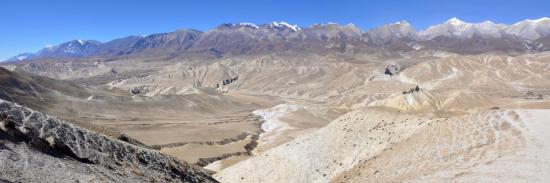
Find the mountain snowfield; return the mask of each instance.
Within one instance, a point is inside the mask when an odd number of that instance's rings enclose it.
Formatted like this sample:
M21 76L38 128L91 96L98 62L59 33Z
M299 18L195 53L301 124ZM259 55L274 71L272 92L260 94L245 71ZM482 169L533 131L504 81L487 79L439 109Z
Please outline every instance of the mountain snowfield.
M432 26L421 32L419 34L426 39L431 39L438 36L472 37L474 33L487 37L499 38L504 34L509 34L530 40L534 40L550 35L550 19L546 17L534 20L525 20L511 25L497 24L490 21L486 21L479 23L467 23L455 17L442 24Z
M501 36L502 32L508 27L502 24L496 24L490 21L485 21L481 23L467 23L457 18L453 18L442 24L432 26L425 30L419 33L423 38L428 39L432 39L439 36L448 36L452 37L454 36L462 38L469 38L476 34L481 35L485 37L493 37L497 38Z
M49 46L33 54L25 53L12 57L6 61L34 60L38 59L111 57L129 55L138 55L142 57L146 55L193 55L200 51L202 55L212 54L215 58L225 55L238 55L269 51L282 51L296 49L314 49L311 47L334 47L345 42L351 48L362 47L375 47L398 44L402 42L411 45L417 45L408 48L421 48L417 44L429 44L422 42L434 40L439 37L445 37L459 39L468 39L478 35L484 39L492 39L510 36L521 46L550 36L550 19L546 17L534 20L525 20L511 25L497 24L490 21L486 21L479 23L468 23L455 17L441 24L431 26L425 30L417 32L408 22L402 21L371 29L365 32L359 29L352 24L340 25L332 23L324 24L316 24L305 28L282 21L259 25L251 23L223 24L211 30L205 32L189 29L185 29L174 32L154 34L147 36L132 36L116 39L105 43L91 40L74 40L53 46ZM543 41L538 44L521 49L522 51L531 50L541 50L540 44L549 44ZM495 49L483 49L478 52L497 51L508 51L497 48ZM462 52L451 48L446 48L452 52ZM511 43L491 43L496 45ZM393 50L399 50L395 46ZM227 42L219 42L223 40Z
M532 20L527 20L516 23L507 27L504 31L509 34L515 35L528 39L533 40L546 36L548 36L550 33L548 30L550 29L550 18L545 17L540 19Z

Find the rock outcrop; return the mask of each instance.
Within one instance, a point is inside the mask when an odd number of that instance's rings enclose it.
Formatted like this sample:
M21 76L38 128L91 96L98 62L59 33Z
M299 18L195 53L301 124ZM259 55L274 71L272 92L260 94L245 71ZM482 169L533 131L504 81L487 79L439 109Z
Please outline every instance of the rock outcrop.
M419 86L418 85L414 88L412 88L408 90L403 91L402 94L405 94L403 95L407 94L411 94L416 92L420 92L421 90Z
M388 66L387 66L384 72L384 74L391 76L399 74L400 70L400 67L396 65L390 65Z
M210 175L201 169L161 154L157 151L136 146L84 129L14 103L0 100L0 163L0 180L5 180L11 182L72 182L76 181L91 182L216 182Z

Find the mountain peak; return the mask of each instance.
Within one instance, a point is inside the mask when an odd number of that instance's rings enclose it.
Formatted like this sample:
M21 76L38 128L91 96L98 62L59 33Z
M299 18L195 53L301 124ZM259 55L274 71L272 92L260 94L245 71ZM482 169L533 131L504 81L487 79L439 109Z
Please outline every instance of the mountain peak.
M409 22L405 20L400 20L402 21L395 22L394 25L401 25L410 26L410 23Z
M533 20L531 19L527 19L523 21L518 22L514 24L513 25L517 26L522 24L535 25L543 22L550 21L550 18L546 17L544 17L537 19Z
M229 36L224 33L233 33L245 35L234 39L259 39L263 37L276 39L280 38L288 42L296 40L311 40L325 42L330 39L339 41L353 38L356 42L368 42L380 45L398 43L402 41L421 41L432 40L438 37L457 39L481 38L489 38L493 39L502 37L509 38L511 34L518 39L533 40L550 37L550 18L544 17L537 19L527 19L512 25L498 24L488 20L478 23L471 23L463 21L456 17L439 24L430 26L425 30L417 32L409 22L402 20L371 29L365 32L351 23L342 25L337 23L330 22L322 24L313 24L304 31L298 25L290 24L284 21L279 21L258 25L249 22L235 23L224 23L211 30L212 35ZM55 45L48 45L34 54L23 54L15 56L10 60L25 60L45 58L75 58L108 55L122 55L136 53L146 49L150 49L164 46L182 50L189 49L192 42L196 40L202 41L202 32L194 29L181 29L173 32L139 36L131 36L110 41L105 43L93 40L87 40L77 39ZM155 52L163 53L168 52L155 50ZM197 49L204 49L197 45ZM207 33L205 37L212 36ZM169 41L180 39L182 41ZM214 40L212 44L218 44Z
M372 29L367 32L371 42L375 44L380 45L386 44L394 42L398 42L401 40L405 40L410 39L408 40L416 39L417 33L411 25L406 21L399 21L394 23L388 24Z
M255 25L256 24L245 22L241 23L240 23L237 25L249 27L255 29L259 29L259 26Z
M220 25L215 29L228 29L226 28L233 29L243 28L259 29L260 27L252 23L244 22L240 23L236 23L238 24L232 23L225 23Z
M349 23L345 25L341 25L337 23L332 22L328 22L328 23L313 24L310 28L315 30L334 31L341 31L354 34L362 34L362 30L352 23Z
M276 22L275 21L269 24L270 27L281 28L287 28L293 30L295 32L301 30L301 28L297 25L292 25L286 22L282 21Z
M75 44L83 45L86 44L98 44L101 42L94 40L87 40L75 39L77 40L73 40L65 43L68 44L72 44L70 43Z
M463 24L467 24L467 23L461 20L456 17L454 17L446 21L446 23L456 26L463 25Z
M341 25L337 23L331 22L327 22L329 23L317 23L310 26L312 28L317 28L332 27L340 27ZM349 26L355 27L355 25L354 25L350 23L350 24L346 25Z
M6 60L5 61L11 62L16 61L20 61L24 60L33 59L31 58L35 55L32 53L23 53L13 57Z
M544 17L537 19L533 20L529 19L523 20L525 21L518 22L510 26L506 29L506 33L519 36L520 37L531 40L535 40L542 37L550 35L550 18L546 17Z
M432 39L439 36L455 37L460 38L470 38L475 35L479 35L488 38L497 38L501 36L502 29L506 26L500 24L496 24L490 21L486 21L479 23L468 23L454 17L442 24L431 26L427 29L420 33L421 36L428 39Z
M530 19L526 20L536 24L540 23L544 21L550 21L550 18L546 17L544 17L534 20L528 20Z
M493 22L488 20L484 21L480 24L491 25L497 25Z

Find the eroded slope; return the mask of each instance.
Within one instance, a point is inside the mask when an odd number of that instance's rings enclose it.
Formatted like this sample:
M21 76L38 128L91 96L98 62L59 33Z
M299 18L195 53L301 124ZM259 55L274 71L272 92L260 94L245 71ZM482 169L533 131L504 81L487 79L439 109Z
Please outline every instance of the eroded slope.
M95 133L21 106L1 100L0 105L1 129L0 158L3 162L0 166L0 176L4 179L17 182L62 182L75 181L98 182L104 181L113 182L216 182L205 172L188 164L163 155L156 151L139 147Z

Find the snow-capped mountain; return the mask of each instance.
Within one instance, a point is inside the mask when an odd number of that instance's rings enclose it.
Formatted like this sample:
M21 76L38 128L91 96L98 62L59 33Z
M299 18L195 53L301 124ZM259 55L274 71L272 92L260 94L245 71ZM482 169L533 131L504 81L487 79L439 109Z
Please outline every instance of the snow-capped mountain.
M372 29L367 32L368 37L370 42L377 45L383 44L387 44L393 42L399 41L404 39L409 40L413 40L417 38L417 33L413 27L406 21L400 21L398 22L384 25L380 27Z
M20 54L16 56L10 58L5 61L10 62L11 62L27 60L33 59L35 54L31 53L23 53L21 54Z
M268 29L282 31L287 31L296 32L302 30L298 25L289 24L289 23L282 21L278 21L280 22L272 22L268 24L257 25L253 23L245 22L235 24L233 23L226 23L219 26L215 29L232 28L240 28L261 29Z
M475 34L482 37L487 38L498 38L502 36L502 32L506 27L506 25L500 24L496 24L490 21L485 21L481 23L468 23L461 20L455 17L449 20L442 24L431 26L427 29L419 33L420 37L424 39L430 40L437 37L442 36L464 38L471 38Z
M47 46L43 49L38 52L34 55L34 58L55 58L78 57L85 57L90 55L94 53L102 46L102 42L91 40L75 40L67 42L58 45L52 46Z
M522 38L531 40L535 40L540 38L545 37L550 35L550 18L544 17L539 19L534 20L530 20L528 19L514 24L509 26L505 29L505 32L509 34L515 35Z
M290 24L286 22L270 22L272 23L258 25L251 23L239 23L235 24L231 23L223 24L213 29L203 33L197 41L189 48L188 52L203 54L208 54L211 56L219 57L227 55L257 54L262 53L282 51L293 49L300 46L293 41L300 40L300 35L303 31L299 26Z
M224 23L215 28L214 30L216 29L220 30L225 29L240 29L238 28L247 29L260 29L260 26L257 25L252 23L236 23L238 24L230 23Z
M286 22L282 21L278 22L273 22L269 24L262 26L268 26L266 27L273 28L279 30L290 30L294 32L300 31L302 29L297 25L292 25Z
M232 23L224 24L205 32L189 29L184 29L172 32L153 34L146 36L130 36L113 40L105 43L94 41L75 40L53 46L49 46L33 54L20 54L9 61L27 60L47 58L73 58L96 57L102 58L125 57L162 57L197 56L218 57L248 54L260 54L289 51L308 51L319 52L334 51L355 53L365 51L371 51L382 48L386 51L404 51L430 49L461 53L481 53L491 51L513 52L538 51L550 51L550 18L542 18L535 20L526 20L511 25L499 24L488 21L477 23L469 23L456 18L452 18L443 23L431 26L423 31L417 32L409 22L402 21L377 27L365 32L352 24L342 25L333 23L323 24L317 24L304 28L283 21L257 25L253 23Z
M259 29L259 26L256 25L252 23L240 23L237 25L248 27L255 29Z
M470 38L475 34L485 38L498 38L505 34L512 35L529 40L535 40L540 38L550 36L550 18L544 17L539 19L533 20L528 19L511 25L497 24L490 21L485 21L481 23L468 23L458 19L459 18L453 18L442 24L432 26L419 34L426 39L432 39L439 36L444 36L466 38Z

